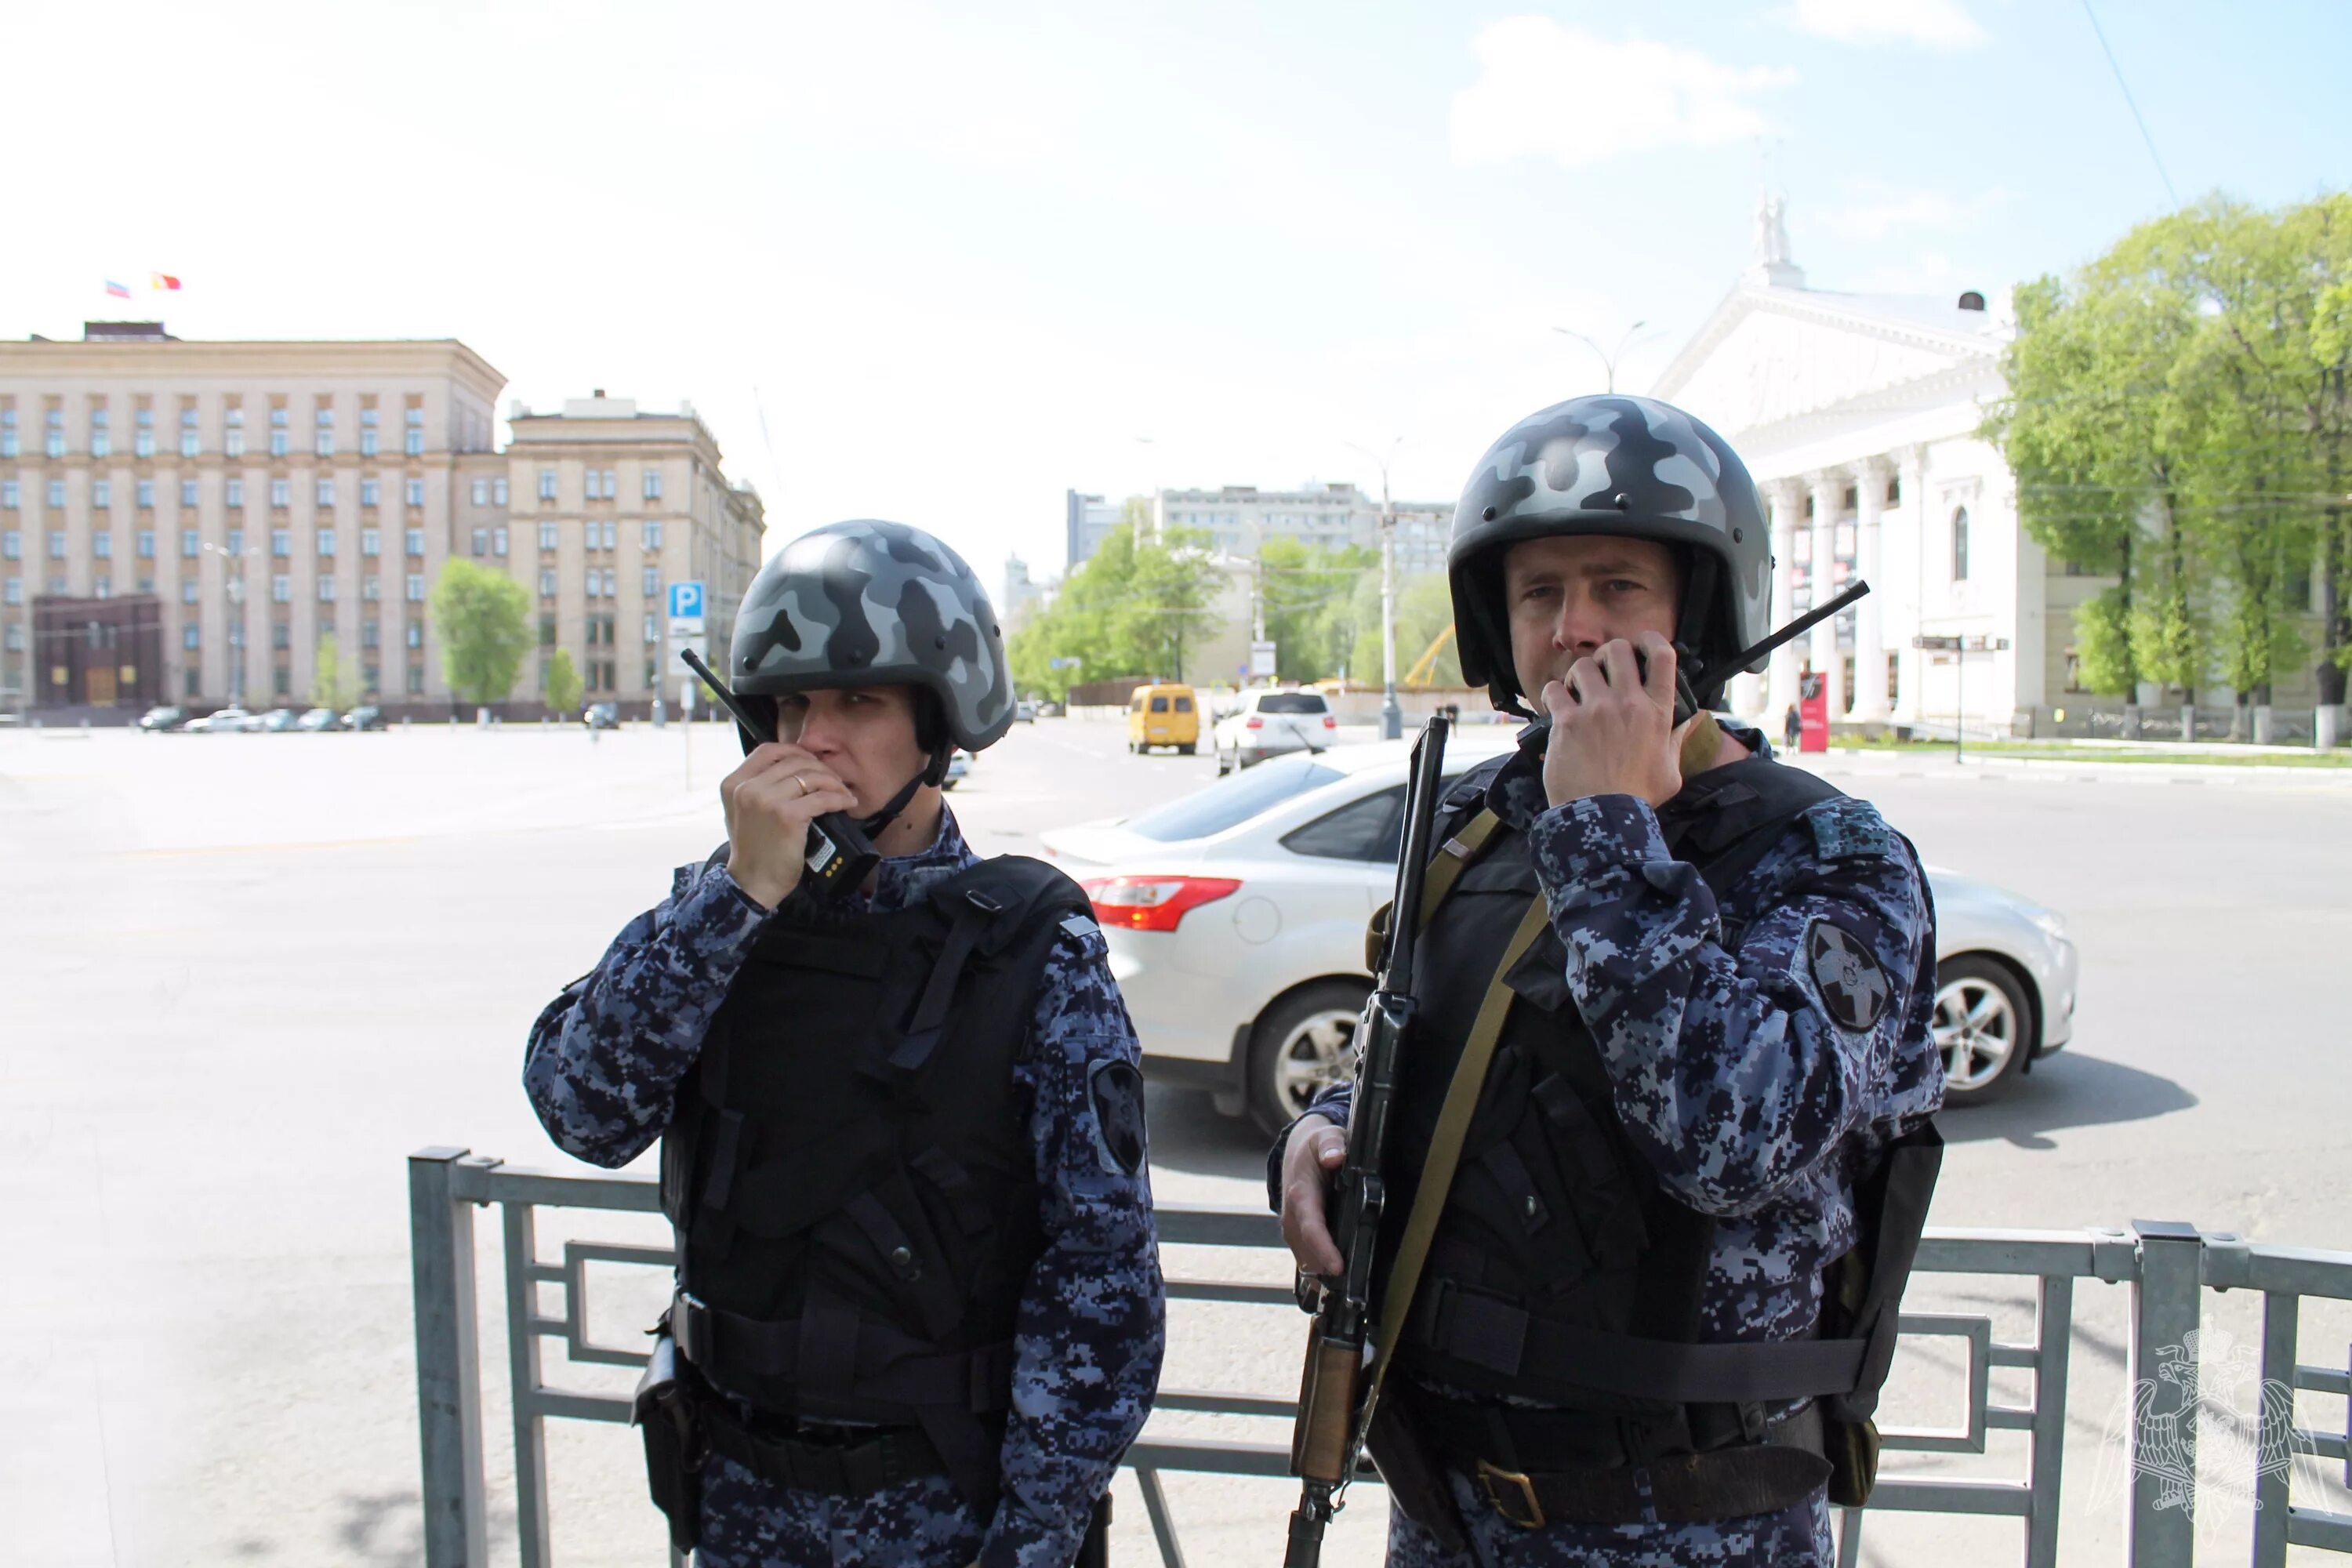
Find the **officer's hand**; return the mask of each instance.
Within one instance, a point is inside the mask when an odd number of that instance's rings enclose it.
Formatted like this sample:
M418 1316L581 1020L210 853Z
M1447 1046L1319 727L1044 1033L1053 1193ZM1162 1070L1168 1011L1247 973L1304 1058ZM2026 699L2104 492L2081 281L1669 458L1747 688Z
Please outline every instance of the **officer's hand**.
M1636 795L1656 807L1670 799L1683 787L1679 749L1696 715L1681 727L1674 725L1676 659L1672 645L1657 633L1645 631L1633 642L1612 640L1572 666L1565 679L1547 682L1540 696L1553 721L1542 774L1549 801L1554 805L1593 795L1622 794ZM1634 657L1637 642L1647 668Z
M1302 1119L1293 1130L1285 1152L1282 1176L1280 1223L1283 1236L1301 1271L1328 1278L1341 1273L1345 1266L1327 1226L1326 1198L1330 1173L1339 1166L1345 1155L1346 1135L1332 1121L1317 1113Z
M854 812L856 799L836 775L807 752L790 744L772 742L761 744L719 784L730 846L727 869L749 897L772 910L791 893L802 878L810 822L825 812Z

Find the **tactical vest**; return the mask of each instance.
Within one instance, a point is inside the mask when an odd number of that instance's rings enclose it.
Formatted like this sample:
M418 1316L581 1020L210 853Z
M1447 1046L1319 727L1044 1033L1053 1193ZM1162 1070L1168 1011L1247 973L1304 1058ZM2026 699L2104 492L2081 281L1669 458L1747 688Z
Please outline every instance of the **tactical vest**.
M1853 1388L1862 1352L1849 1341L1699 1347L1700 1302L1714 1244L1715 1222L1668 1193L1632 1142L1616 1109L1609 1074L1567 983L1568 953L1548 924L1506 978L1514 994L1396 1355L1407 1411L1444 1450L1473 1452L1524 1468L1603 1470L1759 1440L1765 1402ZM1443 1103L1497 962L1539 889L1526 836L1502 826L1461 874L1422 939L1414 965L1419 1023L1395 1102L1384 1247L1394 1252ZM1814 775L1758 758L1702 774L1661 821L1722 900L1807 809L1841 793ZM1477 768L1449 795L1437 837L1442 843L1466 825L1508 756ZM1415 1396L1414 1386L1471 1394L1472 1403Z
M1087 896L1063 874L1039 861L1005 856L970 867L892 914L842 911L796 895L767 922L711 1024L698 1062L681 1082L661 1153L662 1204L677 1234L678 1289L670 1321L680 1349L707 1380L770 1417L922 1426L963 1494L985 1518L997 1493L996 1457L1009 1399L1015 1314L1031 1269L1043 1250L1034 1148L1012 1075L1030 1032L1047 951L1063 930L1092 930Z

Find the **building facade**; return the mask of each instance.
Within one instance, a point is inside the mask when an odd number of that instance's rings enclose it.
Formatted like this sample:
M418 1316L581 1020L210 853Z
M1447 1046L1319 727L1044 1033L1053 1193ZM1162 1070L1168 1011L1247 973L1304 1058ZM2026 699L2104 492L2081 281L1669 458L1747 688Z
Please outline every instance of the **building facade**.
M1066 492L1066 574L1092 557L1106 538L1121 524L1123 505L1108 501L1101 495L1083 494L1073 489Z
M445 709L450 700L430 622L430 587L451 556L470 556L509 572L540 607L540 679L555 646L568 647L598 698L650 697L659 649L646 642L664 582L694 576L709 584L712 637L719 640L761 553L758 498L723 480L717 445L691 413L642 416L619 400L587 399L553 416L517 412L514 446L496 451L496 402L504 376L457 342L182 342L153 323L88 323L83 341L0 343L0 709L100 709L151 702L299 704L320 696L320 647L333 638L343 697L419 712Z
M1250 486L1226 486L1214 489L1161 489L1153 498L1154 533L1163 537L1170 528L1205 532L1212 549L1221 554L1255 556L1265 538L1287 537L1311 547L1336 549L1352 545L1377 550L1381 545L1381 503L1347 482L1294 490L1271 492ZM1395 502L1397 568L1401 574L1443 571L1454 510L1453 502Z

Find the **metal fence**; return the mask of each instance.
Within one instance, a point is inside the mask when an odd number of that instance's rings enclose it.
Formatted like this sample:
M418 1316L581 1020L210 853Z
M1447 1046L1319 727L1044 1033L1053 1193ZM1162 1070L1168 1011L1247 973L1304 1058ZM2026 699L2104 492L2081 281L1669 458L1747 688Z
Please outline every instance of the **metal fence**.
M2126 1284L2131 1290L2126 1524L2130 1568L2183 1568L2192 1561L2198 1476L2199 1344L2205 1289L2261 1291L2260 1408L2250 1453L2253 1568L2279 1568L2290 1544L2352 1553L2352 1514L2294 1502L2294 1479L2316 1479L2319 1460L2337 1460L2352 1488L2352 1366L2304 1364L2298 1358L2299 1310L2304 1298L2352 1300L2352 1255L2257 1245L2182 1225L2139 1221L2128 1228L2077 1231L1929 1230L1917 1261L1918 1271L2036 1280L2031 1342L1996 1341L1990 1315L1903 1313L1904 1335L1950 1338L1966 1347L1967 1420L1956 1429L1884 1431L1886 1450L1982 1455L1994 1430L2027 1433L2026 1473L2014 1479L1884 1478L1866 1510L1841 1510L1839 1563L1857 1563L1865 1517L1898 1510L2019 1519L2029 1568L2056 1564L2075 1279ZM524 1568L551 1568L544 1423L551 1417L626 1423L628 1400L552 1389L541 1377L541 1341L559 1340L575 1363L643 1366L643 1352L593 1343L587 1332L586 1265L595 1262L669 1268L670 1248L567 1240L556 1260L539 1256L534 1224L538 1207L657 1214L656 1184L640 1176L562 1174L519 1169L457 1148L430 1148L409 1158L412 1240L426 1568L479 1568L488 1561L473 1209L500 1208L520 1560ZM1160 1479L1168 1471L1275 1478L1288 1474L1286 1444L1149 1435L1129 1452L1164 1565L1181 1568L1184 1556ZM1156 1214L1161 1245L1280 1249L1276 1223L1257 1210L1161 1205ZM1281 1331L1303 1333L1287 1285L1171 1278L1170 1299L1276 1306L1293 1317ZM1289 1417L1289 1398L1162 1388L1156 1408L1240 1417ZM2320 1431L2298 1425L2297 1394L2346 1396L2346 1431ZM2030 1404L1992 1404L1990 1376L1995 1367L2031 1372ZM541 1311L541 1287L561 1289L561 1310Z

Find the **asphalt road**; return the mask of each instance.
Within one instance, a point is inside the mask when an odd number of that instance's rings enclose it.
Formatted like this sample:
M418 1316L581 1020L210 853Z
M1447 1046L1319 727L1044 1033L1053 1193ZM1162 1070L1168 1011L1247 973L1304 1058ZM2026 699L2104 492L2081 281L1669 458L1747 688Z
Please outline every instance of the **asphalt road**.
M724 731L576 731L196 737L0 731L0 1306L13 1330L0 1371L0 1562L54 1564L415 1563L418 1526L404 1157L436 1142L560 1169L516 1083L525 1030L543 1002L721 837L714 784L735 750ZM1955 1114L1935 1224L2043 1227L2175 1217L2273 1241L2350 1249L2339 994L2352 848L2352 787L2304 774L1936 763L1867 757L1828 764L1845 788L1874 797L1932 861L2011 886L2067 914L2084 962L2076 1040L1999 1104ZM1115 724L1047 720L988 752L951 803L983 851L1030 851L1048 826L1133 810L1210 782L1209 759L1126 755ZM559 1422L551 1461L559 1563L660 1561L630 1432ZM2125 1293L2087 1284L2079 1296L2068 1559L2111 1552L2118 1537L2090 1481L2117 1388ZM1194 1095L1153 1092L1154 1183L1162 1200L1259 1202L1260 1142ZM1244 1308L1177 1311L1170 1384L1289 1391L1298 1323ZM1193 1562L1266 1561L1291 1498L1280 1484L1176 1479L1169 1488ZM2011 1561L2015 1525L1893 1519L1872 1522L1865 1562ZM494 1489L509 1485L496 1224L481 1226L487 1439ZM594 1337L629 1343L659 1289L646 1269L592 1268ZM1335 1538L1334 1563L1375 1562L1381 1504L1369 1490ZM1927 1345L1895 1404L1931 1422L1950 1363ZM541 1220L542 1256L568 1235L658 1238L640 1224L551 1213ZM2305 1359L2341 1363L2342 1315L2306 1309ZM1122 1481L1118 1556L1149 1560L1143 1508ZM1930 1280L1913 1304L2007 1302L2015 1293ZM551 1344L549 1374L568 1386L625 1391L608 1369L567 1369ZM2252 1305L2230 1298L2209 1321L2247 1338ZM2015 1472L2018 1450L1996 1436L1991 1468ZM2305 1419L2330 1425L2342 1402L2320 1402ZM510 1503L493 1531L511 1560Z

